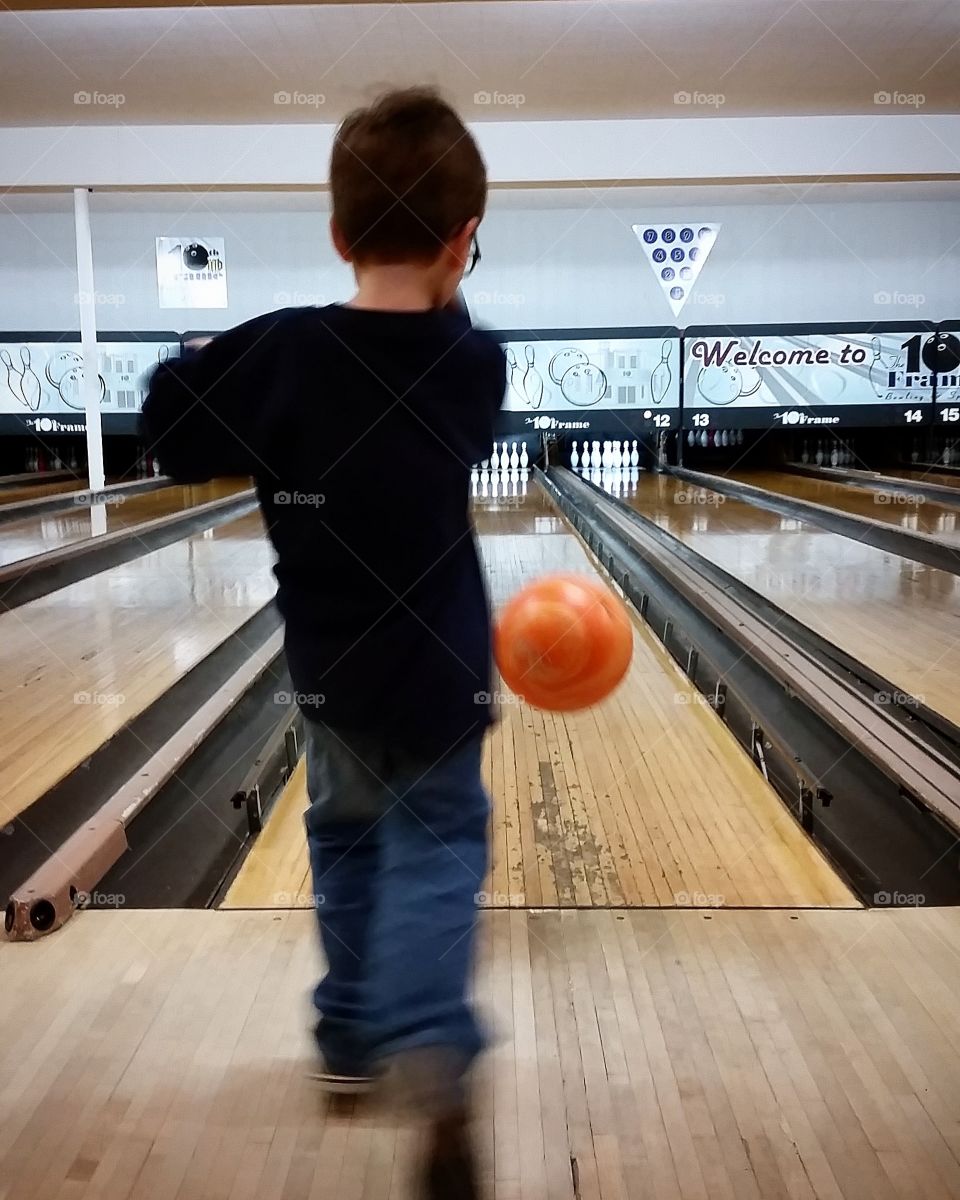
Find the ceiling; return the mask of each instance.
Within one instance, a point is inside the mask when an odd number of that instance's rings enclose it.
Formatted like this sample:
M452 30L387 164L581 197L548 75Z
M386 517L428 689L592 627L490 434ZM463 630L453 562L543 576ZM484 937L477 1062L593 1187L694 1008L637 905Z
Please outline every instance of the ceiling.
M332 122L388 84L430 83L440 87L470 120L511 120L913 112L960 113L960 4L955 0L458 0L453 3L196 6L42 11L0 11L0 125ZM876 92L918 99L877 105ZM75 103L77 94L102 97L98 102ZM674 100L677 93L691 95L690 103Z

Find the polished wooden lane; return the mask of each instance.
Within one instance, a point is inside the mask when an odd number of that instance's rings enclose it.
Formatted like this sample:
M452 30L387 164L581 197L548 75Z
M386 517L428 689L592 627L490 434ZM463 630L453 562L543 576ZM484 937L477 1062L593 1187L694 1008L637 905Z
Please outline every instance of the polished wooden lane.
M919 466L914 468L883 468L880 473L898 478L928 482L932 484L960 489L960 476L949 472L939 471L934 466L926 467Z
M637 622L633 663L625 683L609 700L585 712L561 715L537 712L500 687L500 721L485 745L484 774L493 798L492 871L480 889L482 905L493 907L852 905L856 903L712 710L705 706L655 638ZM476 516L491 595L496 605L533 577L554 570L593 572L582 544L537 488L526 500L479 507ZM310 906L312 902L304 842L305 783L301 773L279 805L228 896L228 904L242 906Z
M38 499L81 490L87 488L87 482L84 478L83 479L59 480L46 484L40 483L2 489L0 493L0 511L4 505L16 503L26 500Z
M960 548L960 508L937 503L918 495L914 496L883 489L882 484L878 482L875 490L797 474L769 471L737 471L720 473L724 477L765 489L774 493L839 509L850 514L885 523L907 532L924 534Z
M952 1200L960 1196L960 913L920 909L897 911L778 911L486 912L481 918L476 997L494 1036L476 1073L478 1143L490 1200ZM0 944L0 1179L5 1200L407 1200L420 1133L385 1104L326 1105L306 1073L313 1066L307 995L321 967L312 913L80 912L67 929L38 944Z
M631 503L647 517L744 582L901 689L960 725L960 692L956 683L960 669L960 640L957 635L960 578L862 544L857 541L664 476L643 473Z
M275 588L271 569L273 555L264 536L259 513L208 530L64 588L0 616L0 825L10 820L82 762L270 600Z
M205 484L188 486L176 485L126 496L121 494L111 497L111 503L92 505L76 505L0 525L0 567L87 539L116 532L248 489L251 485L248 479L220 479Z

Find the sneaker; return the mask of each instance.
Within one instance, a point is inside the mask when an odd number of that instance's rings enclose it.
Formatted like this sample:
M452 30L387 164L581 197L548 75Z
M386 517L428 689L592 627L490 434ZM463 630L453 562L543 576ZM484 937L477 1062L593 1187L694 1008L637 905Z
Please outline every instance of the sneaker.
M477 1163L469 1131L469 1126L465 1109L435 1121L430 1131L428 1153L424 1166L422 1200L480 1200Z
M328 1061L321 1059L321 1065L308 1073L309 1077L317 1081L327 1093L337 1095L362 1095L370 1092L377 1083L377 1076L368 1071L355 1068L349 1068L344 1064L332 1064Z

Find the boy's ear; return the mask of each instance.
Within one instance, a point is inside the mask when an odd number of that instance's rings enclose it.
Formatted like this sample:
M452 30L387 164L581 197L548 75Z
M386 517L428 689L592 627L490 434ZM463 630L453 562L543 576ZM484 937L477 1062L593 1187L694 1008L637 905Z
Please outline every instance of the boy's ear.
M469 260L472 242L480 221L477 216L467 221L464 225L450 240L448 245L454 256L465 266Z
M352 261L352 250L343 233L336 221L331 215L330 224L330 236L335 249L339 256L343 261L348 263Z

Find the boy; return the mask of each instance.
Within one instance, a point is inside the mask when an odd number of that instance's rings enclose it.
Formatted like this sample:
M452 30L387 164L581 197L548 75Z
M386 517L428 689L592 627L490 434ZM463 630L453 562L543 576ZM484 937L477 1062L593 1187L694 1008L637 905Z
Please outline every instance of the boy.
M489 719L490 617L468 508L469 468L487 454L505 387L505 357L493 338L472 328L456 297L461 279L479 257L474 236L486 204L486 169L477 147L455 112L430 90L393 92L347 117L336 135L331 161L332 241L339 255L354 268L358 291L349 304L273 312L220 335L196 353L157 368L143 412L144 427L166 472L185 482L231 473L252 474L277 557L278 603L286 622L286 652L297 698L306 718L309 807L306 822L317 908L328 971L315 992L323 1078L331 1089L358 1089L390 1065L432 1123L422 1194L440 1200L478 1196L463 1079L483 1040L466 997L474 943L475 897L486 875L488 803L480 778L481 742Z

